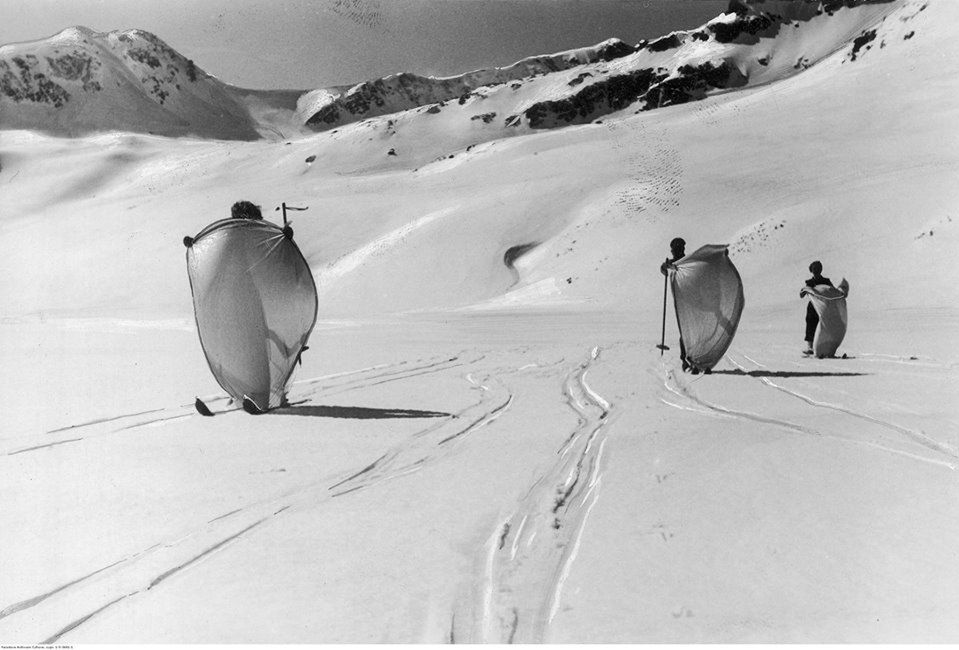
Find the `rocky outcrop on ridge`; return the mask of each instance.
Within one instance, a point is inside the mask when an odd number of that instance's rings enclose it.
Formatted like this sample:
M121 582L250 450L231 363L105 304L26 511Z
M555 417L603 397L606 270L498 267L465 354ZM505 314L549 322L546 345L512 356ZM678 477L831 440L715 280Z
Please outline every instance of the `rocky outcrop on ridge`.
M352 87L343 94L330 96L326 104L318 107L305 124L318 131L327 130L350 122L427 105L451 101L465 102L476 88L501 85L520 79L552 73L599 61L607 62L634 53L636 48L616 39L610 39L593 47L577 49L546 56L529 57L507 67L473 71L462 75L444 78L426 77L410 73L403 73L365 82Z

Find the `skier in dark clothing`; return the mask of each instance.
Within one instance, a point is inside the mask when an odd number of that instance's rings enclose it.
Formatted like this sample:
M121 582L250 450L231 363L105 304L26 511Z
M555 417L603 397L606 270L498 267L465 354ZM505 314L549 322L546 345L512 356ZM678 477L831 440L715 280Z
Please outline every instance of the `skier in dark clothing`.
M261 220L263 219L260 207L249 201L237 201L231 207L231 218L240 219ZM292 228L287 225L283 230L286 237L292 240L293 234ZM183 240L184 245L188 248L192 246L194 241L192 237L186 236Z
M818 314L810 301L807 306L806 316L805 320L806 324L805 340L807 344L807 348L803 354L813 354L813 342L815 337L815 333L820 320ZM834 286L830 279L822 276L823 267L820 261L815 261L810 264L809 269L813 276L805 281L806 286L810 288L821 285ZM805 297L802 291L799 297Z
M238 201L231 206L231 214L232 218L241 219L245 218L255 220L262 220L262 215L260 207L248 201Z
M666 259L660 268L661 272L664 276L668 276L668 270L671 265L685 256L685 240L677 237L670 241L670 249L672 257ZM691 367L686 359L686 352L684 342L680 334L680 356L682 364L682 370L685 371ZM694 374L698 374L698 371L694 369Z

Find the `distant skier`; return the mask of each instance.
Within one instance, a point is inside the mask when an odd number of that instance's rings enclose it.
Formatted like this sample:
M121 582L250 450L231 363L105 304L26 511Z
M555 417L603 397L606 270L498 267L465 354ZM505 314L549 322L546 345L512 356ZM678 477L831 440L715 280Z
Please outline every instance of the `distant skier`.
M806 323L805 340L807 347L803 354L810 355L814 354L813 343L817 327L819 325L820 319L811 301L807 306L805 321ZM809 271L814 275L805 281L806 287L813 288L820 285L834 286L830 279L822 276L823 267L820 261L816 260L810 264ZM806 291L800 291L800 298L806 297Z
M677 237L670 241L670 249L672 257L666 259L660 268L661 272L664 276L668 276L668 271L673 263L685 257L685 240ZM681 334L679 343L680 347L680 357L682 364L682 370L685 371L690 367L686 359L686 352L684 343Z

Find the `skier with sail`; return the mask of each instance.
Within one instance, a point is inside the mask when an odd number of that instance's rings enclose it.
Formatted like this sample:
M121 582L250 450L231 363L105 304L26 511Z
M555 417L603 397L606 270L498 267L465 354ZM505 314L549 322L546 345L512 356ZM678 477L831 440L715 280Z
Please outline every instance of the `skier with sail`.
M727 245L706 245L685 256L685 242L678 238L670 242L674 258L661 264L661 272L665 273L672 290L680 336L683 370L689 369L692 374L709 373L725 354L735 335L744 305L743 285L737 269L730 259Z
M293 232L285 218L287 207L284 203L284 223L282 227L262 219L259 207L245 200L232 205L231 217L212 222L194 237L185 237L187 265L199 338L210 369L220 386L249 413L259 414L287 404L286 388L310 336L317 317L317 293L309 266L292 238ZM198 399L196 405L202 415L211 415L210 410Z

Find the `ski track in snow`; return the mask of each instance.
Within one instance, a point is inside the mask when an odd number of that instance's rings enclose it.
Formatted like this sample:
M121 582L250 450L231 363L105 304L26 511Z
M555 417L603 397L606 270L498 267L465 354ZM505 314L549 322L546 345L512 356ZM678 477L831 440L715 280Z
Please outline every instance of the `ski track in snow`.
M819 401L775 383L767 377L758 377L764 386L780 391L817 409L826 409L866 421L901 434L911 441L947 457L949 461L933 458L871 441L822 431L785 420L767 417L761 414L732 409L706 400L697 395L692 385L710 375L701 375L689 382L680 381L674 369L664 367L664 388L680 399L676 401L661 397L660 401L671 407L709 416L729 417L764 424L772 425L790 432L804 434L872 448L912 460L956 470L959 457L952 448L934 440L922 433L842 406ZM737 362L727 355L727 359L741 371L748 372L747 368ZM746 355L741 355L758 367L766 367Z
M170 538L149 545L146 549L123 557L36 596L25 599L0 609L0 638L20 638L31 633L44 644L53 643L107 609L129 598L142 597L180 573L221 552L293 507L304 504L314 507L326 500L338 497L416 472L432 460L448 457L458 442L500 417L512 404L513 396L496 377L475 369L465 375L471 389L479 392L479 401L455 414L415 433L406 441L388 450L371 463L337 480L333 476L315 477L302 484L286 488L282 493L253 502L207 520L193 529L172 534ZM485 355L478 354L465 362L458 356L386 364L297 382L297 391L315 396L358 389L435 372L448 371L463 365L475 366ZM138 413L62 429L74 432L81 427L113 422L121 417L136 417ZM138 426L187 416L187 414L151 420ZM473 375L480 375L483 381L477 381Z
M448 455L453 447L447 443L460 440L497 420L512 404L514 395L494 376L486 376L481 384L469 382L481 392L480 401L446 419L416 433L408 440L394 447L362 469L338 481L329 487L333 497L341 496L419 471L433 460Z
M7 446L0 447L0 456L11 456L84 440L146 427L162 426L172 422L192 417L200 417L192 403L106 417L54 429L41 434L36 434L6 439ZM324 397L446 370L452 367L478 362L482 357L462 361L458 355L411 361L407 360L307 379L294 382L290 395L294 400ZM114 424L118 421L158 413L162 415L124 425L118 428L105 429L104 425ZM200 398L209 406L230 401L227 396L215 395ZM238 405L224 408L212 408L217 415L243 411ZM73 437L47 442L50 436L63 435L68 433Z
M612 405L593 390L587 382L587 374L599 355L599 349L594 347L589 358L566 376L563 389L567 405L577 414L577 423L572 434L556 452L556 461L533 484L501 526L497 526L487 538L481 591L473 610L478 612L467 635L469 642L530 643L544 642L550 624L561 606L563 588L577 554L587 519L599 496L603 475L603 458Z
M762 383L817 408L830 410L845 414L877 425L896 432L920 445L945 456L951 460L941 463L953 470L957 469L955 461L959 460L959 453L950 446L935 440L921 431L914 430L845 406L817 400L804 394L776 383L767 377L759 377ZM929 462L937 462L933 460L904 452L895 449L895 453L902 453L912 458L919 459ZM747 368L737 362L727 355L727 359L742 371L747 372ZM884 447L880 447L889 451L894 450ZM758 366L765 367L755 362L751 361Z

